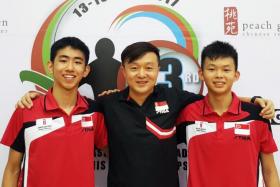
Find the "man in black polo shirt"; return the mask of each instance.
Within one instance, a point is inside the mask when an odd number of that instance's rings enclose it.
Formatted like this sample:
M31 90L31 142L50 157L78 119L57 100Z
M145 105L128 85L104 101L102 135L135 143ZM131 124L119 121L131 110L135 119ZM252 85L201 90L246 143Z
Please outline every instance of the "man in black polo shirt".
M147 42L138 42L129 46L123 51L121 56L123 72L129 86L121 92L99 98L103 106L103 110L108 132L109 144L109 162L108 187L175 187L179 186L178 177L177 152L177 146L175 134L176 130L174 124L180 110L186 105L202 98L203 97L186 91L177 90L173 88L166 88L159 86L155 86L159 70L159 50L154 46ZM274 115L274 109L270 101L264 110L268 111L270 118ZM29 98L23 98L22 103L23 101L28 107L30 102Z
M178 170L177 159L176 136L175 137L176 129L174 123L178 113L185 105L201 98L201 96L192 93L180 91L175 89L169 89L159 86L155 86L159 70L159 50L149 43L143 42L138 42L127 47L123 52L121 56L124 75L127 81L128 87L124 90L118 93L107 96L101 98L107 125L109 140L109 163L108 186L113 187L178 187Z

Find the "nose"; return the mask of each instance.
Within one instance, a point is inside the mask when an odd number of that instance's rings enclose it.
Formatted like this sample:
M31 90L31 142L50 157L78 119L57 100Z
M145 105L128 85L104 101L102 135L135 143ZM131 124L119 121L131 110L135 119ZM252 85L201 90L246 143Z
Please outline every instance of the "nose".
M140 68L138 74L139 77L145 77L146 73L145 69L144 68Z
M66 69L69 71L72 71L74 68L74 63L70 61L67 63L67 65Z
M218 77L222 77L223 76L223 72L221 70L217 70L216 73L217 78Z

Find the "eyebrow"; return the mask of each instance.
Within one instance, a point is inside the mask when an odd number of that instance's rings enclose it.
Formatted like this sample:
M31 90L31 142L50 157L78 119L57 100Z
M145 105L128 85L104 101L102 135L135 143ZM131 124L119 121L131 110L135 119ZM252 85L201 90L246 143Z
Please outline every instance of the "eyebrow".
M230 64L225 64L227 65L222 65L222 67L230 67L232 65ZM217 66L217 65L213 63L209 63L208 66Z
M59 58L71 58L69 56L65 55L60 55ZM83 58L81 57L74 57L75 60L83 60Z

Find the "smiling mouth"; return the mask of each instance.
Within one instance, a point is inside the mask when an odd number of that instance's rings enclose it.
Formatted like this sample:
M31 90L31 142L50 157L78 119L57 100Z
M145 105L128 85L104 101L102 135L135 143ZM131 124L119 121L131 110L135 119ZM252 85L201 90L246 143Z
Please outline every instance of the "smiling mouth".
M77 76L71 75L63 75L63 77L67 80L72 80Z
M221 87L225 85L225 83L223 82L214 82L214 85L218 87Z
M147 81L137 81L135 82L139 85L145 85L149 82Z

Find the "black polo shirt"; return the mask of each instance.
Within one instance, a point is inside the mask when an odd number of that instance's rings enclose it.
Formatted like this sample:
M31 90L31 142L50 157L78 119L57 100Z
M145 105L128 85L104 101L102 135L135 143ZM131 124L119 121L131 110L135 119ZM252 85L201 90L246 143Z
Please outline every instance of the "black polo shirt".
M103 106L103 110L108 131L109 145L109 160L108 187L178 187L178 181L177 148L175 133L176 131L175 122L179 112L186 104L191 103L203 97L186 91L177 90L173 88L168 88L156 86L153 92L145 101L141 107L134 101L128 97L128 88L118 93L100 98Z

